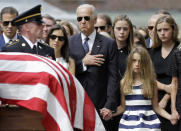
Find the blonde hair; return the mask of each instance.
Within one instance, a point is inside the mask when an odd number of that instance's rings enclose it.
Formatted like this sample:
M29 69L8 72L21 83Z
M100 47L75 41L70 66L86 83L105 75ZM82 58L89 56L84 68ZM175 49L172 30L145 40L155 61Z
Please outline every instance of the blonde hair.
M162 42L159 37L157 32L157 28L158 24L160 24L164 22L168 23L171 27L173 30L172 39L175 44L178 40L178 36L179 30L177 25L173 17L169 16L170 15L166 15L161 17L157 20L157 21L155 25L154 32L154 40L152 48L156 48L160 46L161 46Z
M141 78L143 81L142 88L142 92L144 96L148 98L152 98L153 96L153 90L156 85L156 77L152 63L152 62L147 50L140 46L136 46L138 47L133 48L128 57L127 62L127 68L124 76L121 82L121 89L125 95L128 94L132 93L132 87L134 79L132 67L133 60L133 56L136 52L137 53L141 56L141 62L140 60L141 68Z

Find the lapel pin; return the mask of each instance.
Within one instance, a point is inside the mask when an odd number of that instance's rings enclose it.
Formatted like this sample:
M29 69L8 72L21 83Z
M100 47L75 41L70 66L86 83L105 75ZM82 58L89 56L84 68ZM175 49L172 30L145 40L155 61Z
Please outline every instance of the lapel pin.
M22 46L25 47L27 45L24 43L22 43Z
M98 45L97 47L99 48L101 46Z
M41 46L37 46L41 49L43 48Z

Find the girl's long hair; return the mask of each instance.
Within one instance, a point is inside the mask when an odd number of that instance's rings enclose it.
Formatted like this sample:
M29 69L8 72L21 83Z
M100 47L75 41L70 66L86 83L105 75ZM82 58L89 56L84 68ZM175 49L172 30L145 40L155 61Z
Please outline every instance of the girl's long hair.
M127 62L127 68L124 76L121 82L121 86L122 90L125 95L128 94L132 93L132 86L134 81L134 77L132 65L133 61L133 56L136 52L137 53L141 56L141 62L140 60L141 68L141 73L140 71L141 80L143 80L142 88L142 92L144 96L148 98L152 98L153 96L153 90L156 85L156 77L153 66L152 62L147 50L140 46L136 46L138 47L133 48L128 57Z
M173 17L169 16L170 15L167 15L160 17L157 21L155 25L154 32L154 40L152 48L156 48L161 46L162 42L159 37L157 32L157 28L158 24L160 24L164 22L168 23L171 27L173 30L172 39L174 43L178 42L179 41L178 38L178 34L179 30L177 25Z

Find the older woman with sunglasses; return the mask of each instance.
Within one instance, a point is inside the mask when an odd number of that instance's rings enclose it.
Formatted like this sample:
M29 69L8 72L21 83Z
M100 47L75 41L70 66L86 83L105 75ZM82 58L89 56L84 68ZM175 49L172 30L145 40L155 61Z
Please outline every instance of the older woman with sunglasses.
M54 48L55 55L56 61L60 63L62 65L67 69L70 70L68 71L74 75L75 75L75 63L73 59L69 57L69 50L68 52L69 47L67 46L69 46L68 39L65 28L62 26L58 25L54 25L51 29L49 33L48 34L47 40L46 41L50 46L50 47Z

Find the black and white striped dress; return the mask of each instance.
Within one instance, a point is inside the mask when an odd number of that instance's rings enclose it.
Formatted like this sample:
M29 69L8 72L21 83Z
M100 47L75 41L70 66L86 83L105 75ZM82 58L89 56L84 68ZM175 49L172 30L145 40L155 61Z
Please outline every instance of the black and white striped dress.
M152 104L151 99L145 98L142 93L141 86L133 86L133 90L132 93L125 96L125 102L126 108L125 112L124 112L119 124L119 131L161 131L160 126L161 123L156 114L153 110L152 108Z

